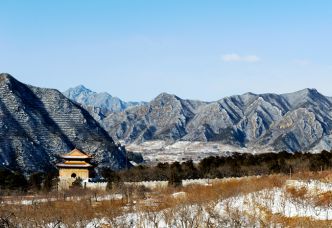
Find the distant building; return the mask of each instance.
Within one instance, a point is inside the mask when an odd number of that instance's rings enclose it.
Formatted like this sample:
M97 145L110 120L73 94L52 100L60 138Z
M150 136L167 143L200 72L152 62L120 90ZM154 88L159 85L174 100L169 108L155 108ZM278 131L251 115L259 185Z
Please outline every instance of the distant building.
M59 170L59 189L68 189L77 178L79 178L86 182L90 179L94 168L90 163L92 156L88 154L77 149L73 150L67 154L60 156L60 157L64 159L64 162L56 164Z

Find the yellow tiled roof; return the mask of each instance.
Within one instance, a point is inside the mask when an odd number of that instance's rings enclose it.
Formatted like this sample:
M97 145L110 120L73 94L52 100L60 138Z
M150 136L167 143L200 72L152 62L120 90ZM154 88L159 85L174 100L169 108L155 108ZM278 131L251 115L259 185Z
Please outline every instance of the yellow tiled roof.
M84 161L65 161L64 164L81 164L85 165L86 164L90 164Z
M68 153L61 156L61 157L66 158L91 158L91 155L90 155L75 148L75 149Z

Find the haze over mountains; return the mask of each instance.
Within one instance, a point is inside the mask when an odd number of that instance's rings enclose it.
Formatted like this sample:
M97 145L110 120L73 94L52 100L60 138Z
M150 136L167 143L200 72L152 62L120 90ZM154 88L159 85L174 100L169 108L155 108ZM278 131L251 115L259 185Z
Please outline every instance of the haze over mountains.
M67 98L60 92L56 90L40 88L24 84L18 81L8 74L0 74L0 167L5 167L11 169L19 170L25 173L30 173L40 171L46 171L52 169L58 160L58 155L66 153L75 148L78 148L94 155L94 161L98 163L98 167L108 166L114 169L120 169L126 166L125 151L118 147L110 136L90 114L84 109Z
M125 110L126 108L142 104L142 102L126 102L105 92L99 93L94 92L88 89L82 85L66 90L63 94L68 98L80 104L91 113L96 120L101 120L111 113L115 112L119 112Z
M250 148L263 151L280 151L284 150L292 152L299 151L310 151L331 150L332 144L332 99L321 94L316 89L305 89L294 93L284 94L257 94L249 93L227 97L213 102L206 102L182 99L172 94L162 93L150 102L139 105L131 106L115 112L110 111L102 118L97 118L115 140L123 140L129 143L139 143L154 140L160 140L172 142L183 141L218 142L224 144L231 145L237 148ZM95 107L89 111L93 116L97 115L94 110L98 110L99 104L90 100L88 106ZM85 93L81 92L77 97L81 97L80 99L85 100ZM82 102L84 107L88 104ZM79 99L73 100L80 103Z

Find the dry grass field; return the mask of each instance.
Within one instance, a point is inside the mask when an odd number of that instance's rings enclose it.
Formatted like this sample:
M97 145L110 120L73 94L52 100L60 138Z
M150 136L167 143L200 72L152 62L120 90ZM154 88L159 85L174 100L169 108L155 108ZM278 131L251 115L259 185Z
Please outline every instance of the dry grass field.
M329 214L332 203L332 187L329 183L330 171L313 173L309 172L296 174L291 177L284 175L273 175L257 177L247 177L221 180L207 185L192 185L184 187L170 187L150 190L143 187L132 187L116 186L108 192L87 191L79 189L75 189L67 192L56 192L45 195L37 195L28 197L16 196L2 197L0 209L0 227L140 227L332 227L332 210Z

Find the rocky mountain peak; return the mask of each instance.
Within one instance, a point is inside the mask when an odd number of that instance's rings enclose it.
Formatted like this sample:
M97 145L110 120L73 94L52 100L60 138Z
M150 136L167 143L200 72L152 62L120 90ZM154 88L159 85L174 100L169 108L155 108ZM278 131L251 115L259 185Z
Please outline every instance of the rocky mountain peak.
M80 99L85 100L81 98L83 97L90 96L96 93L94 92L82 85L80 85L69 89L63 93L65 96L73 100L78 99Z
M66 97L79 104L84 108L98 121L105 127L105 125L102 120L112 113L115 113L123 111L128 108L136 106L145 103L141 102L126 102L105 92L98 93L91 90L80 84L79 86L69 89L62 93L66 96Z
M174 95L163 93L159 95L143 108L130 109L126 112L114 113L105 119L107 131L117 139L129 142L156 140L215 141L241 147L267 148L276 150L301 151L306 151L324 144L326 150L330 150L332 146L329 134L332 130L332 106L331 99L321 94L316 89L305 89L294 93L284 94L259 94L249 93L227 97L214 102L202 102L182 99Z
M316 89L310 88L306 88L295 92L283 94L280 95L287 97L300 97L304 98L310 96L319 94L319 93Z
M175 95L164 92L162 93L161 93L156 97L152 100L155 101L160 101L164 100L162 101L171 100L178 100L180 99L176 96Z
M87 88L83 85L79 85L73 88L74 91L83 92L93 92L91 90Z
M282 94L281 96L286 99L289 104L293 108L295 108L313 106L325 108L329 108L331 104L330 100L315 89L311 89L307 88L293 93Z
M4 83L8 84L9 83L16 83L18 82L14 77L7 73L0 73L0 83Z
M100 125L87 111L64 96L58 91L53 89L45 89L23 84L8 74L0 74L0 80L7 83L0 83L0 166L3 164L12 169L22 170L26 173L41 171L46 171L52 169L57 161L58 155L69 151L74 148L79 148L94 155L95 161L99 163L99 167L108 166L116 169L120 169L125 166L125 152L118 149L113 140L108 134Z

